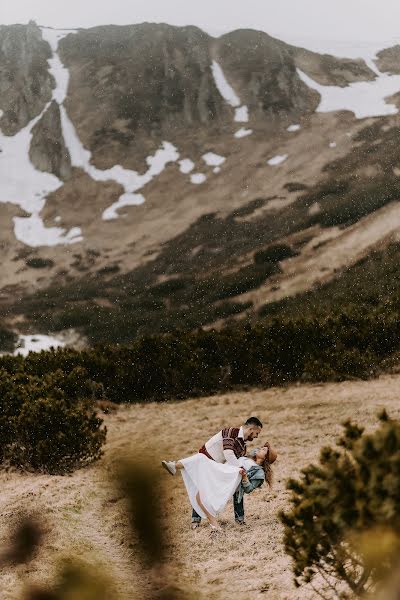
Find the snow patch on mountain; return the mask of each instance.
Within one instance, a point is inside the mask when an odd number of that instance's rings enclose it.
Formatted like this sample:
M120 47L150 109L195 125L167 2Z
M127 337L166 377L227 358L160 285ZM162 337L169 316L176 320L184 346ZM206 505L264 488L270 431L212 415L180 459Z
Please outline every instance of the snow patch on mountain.
M224 163L226 159L225 157L219 155L212 152L208 152L203 155L202 158L207 165L217 167Z
M121 216L128 216L125 214L121 215L117 212L122 208L128 206L137 206L142 204L146 201L142 194L125 193L119 197L118 201L114 203L109 207L103 211L102 218L105 221L119 218Z
M300 130L301 126L298 124L291 124L287 129L288 132L295 132L299 130Z
M235 113L234 120L236 122L247 122L249 121L249 117L248 108L245 104L235 109Z
M239 107L241 103L239 98L227 80L220 65L214 60L211 67L215 83L218 90L221 95L228 104L233 107Z
M181 159L178 164L179 164L179 169L181 173L186 174L190 173L194 168L195 164L194 163L191 159Z
M190 178L192 184L196 184L197 185L201 184L205 182L207 178L205 174L201 173L194 173L196 174L192 174Z
M61 348L65 346L64 342L57 338L49 335L38 334L36 335L20 335L18 339L18 348L14 351L14 355L18 355L27 356L29 352L37 352L49 350L52 348Z
M254 132L252 131L254 130L250 129L241 128L235 132L234 137L238 139L251 135Z
M288 155L286 154L284 155L277 155L273 157L267 161L267 164L271 166L276 166L284 162L288 157Z
M387 103L385 99L399 92L400 92L400 75L392 75L380 72L377 67L372 57L367 55L364 59L366 63L377 75L376 79L371 81L364 81L352 83L345 87L331 86L325 86L318 83L299 69L297 69L298 74L301 79L308 87L317 91L322 96L316 112L330 112L344 110L348 110L354 113L356 118L360 119L368 117L374 117L397 114L399 112L397 108L394 104Z
M226 102L235 109L234 122L248 122L249 118L248 107L245 105L241 105L241 101L232 87L227 80L221 66L214 60L212 63L211 68L216 86L219 92Z
M32 129L47 109L48 104L41 114L35 118L24 128L13 136L6 136L0 133L0 174L1 188L0 203L10 203L18 206L31 216L27 217L14 217L14 232L17 239L27 245L34 247L45 245L50 246L75 243L81 240L81 232L79 228L74 228L68 231L60 227L54 227L46 228L40 215L45 204L47 195L59 189L63 184L56 176L36 170L29 159L29 150L32 137Z

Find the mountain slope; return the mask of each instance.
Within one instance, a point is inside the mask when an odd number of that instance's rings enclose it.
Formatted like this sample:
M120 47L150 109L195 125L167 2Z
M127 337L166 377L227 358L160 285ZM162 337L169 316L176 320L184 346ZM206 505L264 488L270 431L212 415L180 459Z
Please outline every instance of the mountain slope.
M398 227L396 202L399 194L398 112L396 95L386 102L384 96L400 90L397 75L384 75L372 60L341 59L290 46L259 31L241 30L214 39L197 28L148 24L63 32L31 25L0 28L0 49L19 74L17 85L0 102L4 114L0 122L0 207L5 214L0 223L0 236L4 241L3 268L0 280L3 320L21 327L40 326L42 330L78 326L93 339L125 340L141 333L226 322L233 315L256 314L261 305L303 292L338 275L380 244L386 245ZM279 243L289 247L282 260L262 262L260 253ZM0 87L10 89L9 71L0 71ZM31 85L35 65L35 95L24 93ZM19 108L17 118L10 113L11 102ZM131 327L122 329L127 317ZM12 48L7 40L15 34Z

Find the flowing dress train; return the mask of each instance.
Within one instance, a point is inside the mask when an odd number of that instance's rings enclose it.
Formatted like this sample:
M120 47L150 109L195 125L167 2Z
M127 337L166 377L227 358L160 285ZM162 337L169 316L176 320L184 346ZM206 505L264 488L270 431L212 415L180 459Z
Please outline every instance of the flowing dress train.
M216 517L224 508L229 499L231 499L241 480L239 467L231 465L227 463L221 464L207 458L203 453L199 453L184 459L180 460L184 467L181 471L182 476L191 504L200 517L206 518L196 499L197 492L199 493L200 499L204 506L212 516Z

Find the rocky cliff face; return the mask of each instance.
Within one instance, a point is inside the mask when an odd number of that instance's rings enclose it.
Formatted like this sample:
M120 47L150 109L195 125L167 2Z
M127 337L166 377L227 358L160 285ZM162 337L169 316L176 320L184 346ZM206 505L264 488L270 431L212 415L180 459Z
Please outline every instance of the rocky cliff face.
M99 27L67 37L60 43L60 55L71 76L68 98L66 104L68 112L85 146L92 151L94 163L103 169L117 163L132 167L129 155L138 155L142 158L150 154L163 138L178 140L184 132L189 135L200 128L221 126L229 117L229 112L215 85L210 67L209 36L194 27L178 28L165 25L144 24L124 27Z
M51 93L54 83L48 69L47 60L52 56L48 44L43 41L41 31L37 25L31 23L28 25L0 26L0 108L3 114L0 119L0 129L7 135L13 135L29 123L32 119L40 114L51 97Z
M392 47L385 49L378 53L377 58L378 58L377 62L379 69L383 72L388 72L394 74L400 74L400 45L396 45Z
M229 79L238 90L243 102L247 104L251 112L255 111L258 117L265 119L283 119L287 121L297 119L302 115L309 114L315 110L319 102L319 95L307 87L298 76L291 48L262 32L251 30L238 30L223 36L214 42L214 54L220 62Z
M154 151L160 139L167 139L188 151L204 131L222 133L233 121L233 111L218 91L211 66L213 60L217 60L242 104L247 105L252 118L263 120L265 125L275 126L277 121L289 121L314 112L319 102L319 94L302 83L296 69L300 68L322 84L343 86L355 81L374 79L374 74L363 62L324 56L288 45L261 32L243 29L215 39L195 27L178 28L166 25L143 24L123 27L98 27L65 37L60 44L60 55L71 76L66 107L84 145L92 152L94 165L105 169L117 163L132 168Z
M355 60L335 57L325 54L320 54L301 48L289 47L296 66L320 84L344 87L351 83L362 81L370 81L375 79L376 75L365 63L362 59Z
M61 124L60 111L58 104L53 100L40 120L32 129L32 137L29 154L31 162L38 170L54 174L61 180L67 180L71 175L71 159L63 137Z

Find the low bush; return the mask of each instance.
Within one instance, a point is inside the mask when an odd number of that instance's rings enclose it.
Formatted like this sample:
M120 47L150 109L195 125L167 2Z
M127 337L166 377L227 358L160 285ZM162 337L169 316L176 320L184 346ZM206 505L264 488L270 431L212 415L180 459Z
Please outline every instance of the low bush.
M286 551L292 559L296 586L311 584L322 598L340 598L359 597L376 590L376 586L390 574L398 563L398 554L400 550L400 501L398 491L400 487L400 422L391 420L384 411L380 417L381 425L373 434L367 434L359 427L349 422L345 423L345 430L337 448L324 448L321 452L319 464L306 467L298 480L290 480L287 485L291 493L290 509L280 514L284 526L284 541Z
M39 470L51 473L64 473L85 465L101 457L101 448L105 441L106 431L102 426L102 420L97 417L93 409L94 399L101 394L101 387L90 380L85 370L79 367L71 369L67 374L58 368L46 375L34 375L18 369L12 376L4 367L0 371L0 461L22 468Z
M267 386L284 384L296 381L307 381L311 382L372 377L400 351L400 321L379 308L367 311L354 307L350 313L315 316L302 315L297 317L273 317L253 325L243 323L235 324L218 331L212 330L178 331L151 336L141 336L128 345L101 345L81 351L66 349L37 354L31 353L27 358L6 356L0 358L0 366L12 376L21 372L28 377L45 377L47 382L53 371L57 382L52 389L60 388L66 397L97 397L103 388L106 397L114 402L160 401L214 393L240 385ZM246 309L246 303L222 303L215 306L214 319L226 317ZM67 388L71 371L76 382L76 367L85 370L80 372L81 387ZM80 391L86 384L86 376L96 388ZM199 314L189 314L194 323L201 320L200 307ZM120 326L126 329L130 326L123 319ZM63 381L59 378L58 371L63 373Z
M39 257L36 257L29 259L25 262L28 267L40 269L45 268L50 268L54 266L54 262L50 259L44 259Z
M11 330L5 327L0 326L0 352L12 352L16 346L17 340L17 335Z
M261 285L272 275L280 272L279 266L270 262L264 262L260 264L250 264L231 274L221 278L215 283L212 289L211 285L208 292L209 298L213 301L237 296L257 288Z
M254 254L254 261L256 264L275 263L297 255L297 253L294 249L289 246L285 244L276 244L266 249L258 251Z

